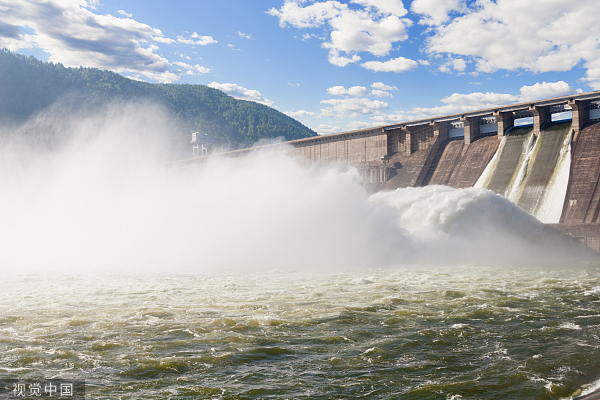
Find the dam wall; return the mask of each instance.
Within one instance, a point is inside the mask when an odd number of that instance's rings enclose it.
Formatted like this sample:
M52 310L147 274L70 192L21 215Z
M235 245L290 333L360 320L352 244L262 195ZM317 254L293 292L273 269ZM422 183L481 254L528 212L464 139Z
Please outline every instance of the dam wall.
M425 179L422 185L444 185L459 188L473 187L496 152L499 145L498 137L492 136L485 136L477 138L467 145L464 140L457 139L451 140L447 140L435 154L432 164L429 168Z
M310 163L330 163L335 162L353 164L358 165L376 162L380 162L382 156L387 155L387 136L379 129L366 129L341 135L333 135L313 137L289 142L296 149L290 153L299 156L300 160Z
M555 224L555 228L578 239L600 253L600 91L585 93L431 118L285 142L282 151L295 156L305 165L334 163L352 165L357 168L366 186L373 191L432 185L445 185L457 188L484 187L504 196L546 224ZM231 156L242 155L254 150L255 148L227 152ZM203 162L204 156L182 162Z
M383 182L367 182L375 185L379 189L394 189L400 187L422 186L427 168L424 168L432 163L432 157L447 136L447 129L445 132L440 124L423 124L415 126L408 126L384 131L388 140L387 154L382 161L382 167L387 168L388 180Z
M311 162L342 162L357 166L365 182L373 191L431 185L445 185L457 188L477 186L487 188L507 198L543 222L555 225L559 231L577 238L595 250L600 252L600 122L600 92L591 92L578 98L566 97L545 100L531 104L518 104L492 110L482 110L463 115L454 115L338 134L289 142L301 159Z
M565 200L560 222L567 224L600 223L599 212L600 214L600 123L594 123L583 129L573 149L573 158L570 168L569 181Z

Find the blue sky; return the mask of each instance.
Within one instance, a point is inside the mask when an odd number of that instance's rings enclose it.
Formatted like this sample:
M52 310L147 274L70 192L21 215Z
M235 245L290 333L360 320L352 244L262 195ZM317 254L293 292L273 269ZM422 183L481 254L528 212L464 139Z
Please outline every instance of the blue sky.
M600 89L600 1L514 0L338 0L143 0L0 0L0 47L70 66L82 66L113 70L128 77L153 82L200 84L218 88L235 97L264 103L292 116L322 135L506 104Z

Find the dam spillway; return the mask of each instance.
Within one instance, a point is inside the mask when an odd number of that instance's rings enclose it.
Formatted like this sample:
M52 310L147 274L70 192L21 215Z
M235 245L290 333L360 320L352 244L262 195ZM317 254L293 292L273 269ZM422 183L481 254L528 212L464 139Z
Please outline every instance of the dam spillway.
M532 156L528 165L528 172L522 188L522 192L516 204L529 213L536 216L539 209L549 188L551 179L555 170L559 167L558 162L560 151L571 128L570 123L563 123L563 124L546 129L540 134L536 142L532 151ZM545 222L559 222L558 221L542 221Z
M487 180L482 186L486 187L491 190L508 198L509 191L516 178L516 171L519 171L525 159L526 154L528 150L528 145L533 136L533 129L528 127L516 129L503 138L494 165L491 166L490 174Z
M423 165L427 159L429 152L425 150L419 150L409 155L401 153L390 159L390 163L394 168L391 172L391 176L384 186L385 189L391 189L399 187L412 187L417 186L417 181Z
M304 165L335 163L353 165L358 169L364 183L372 191L433 185L445 185L457 188L485 187L507 198L542 221L600 251L600 107L600 91L585 93L413 121L297 140L287 142L286 152L298 158ZM245 154L253 149L243 149L227 153L232 156ZM204 162L201 157L183 161Z
M489 167L488 175L480 185L508 198L517 205L543 222L551 223L559 221L566 190L567 182L559 179L561 168L569 168L568 154L571 132L571 121L565 121L548 127L538 136L534 135L532 127L516 129L503 138L496 158Z
M437 153L423 183L425 185L445 185L457 188L465 188L474 186L479 177L495 153L498 147L498 141L496 137L489 136L480 138L467 146L462 139L449 140L443 145Z

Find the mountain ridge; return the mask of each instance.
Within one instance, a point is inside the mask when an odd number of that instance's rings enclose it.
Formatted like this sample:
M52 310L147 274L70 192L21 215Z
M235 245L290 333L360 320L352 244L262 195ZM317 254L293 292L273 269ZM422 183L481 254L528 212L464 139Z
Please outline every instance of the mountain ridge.
M180 84L154 84L131 79L111 71L83 67L75 68L65 67L61 64L41 61L32 56L26 56L3 49L0 53L0 122L17 122L24 121L32 115L50 106L67 94L74 93L82 96L84 101L105 103L110 102L124 103L133 100L150 100L163 104L174 119L177 133L189 142L190 133L196 131L210 135L226 146L233 148L241 148L246 147L262 139L273 139L279 137L290 140L316 136L316 133L296 120L268 106L254 102L236 99L219 90L202 85Z

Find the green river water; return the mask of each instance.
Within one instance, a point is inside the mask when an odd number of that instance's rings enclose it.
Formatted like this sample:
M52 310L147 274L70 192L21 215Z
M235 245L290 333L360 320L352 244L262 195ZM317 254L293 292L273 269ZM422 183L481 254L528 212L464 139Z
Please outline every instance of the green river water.
M402 267L341 273L269 272L122 275L32 274L4 276L0 284L0 378L43 378L86 379L86 399L355 399L566 399L578 390L589 388L600 376L600 265L561 269L482 267L478 266L423 268Z

